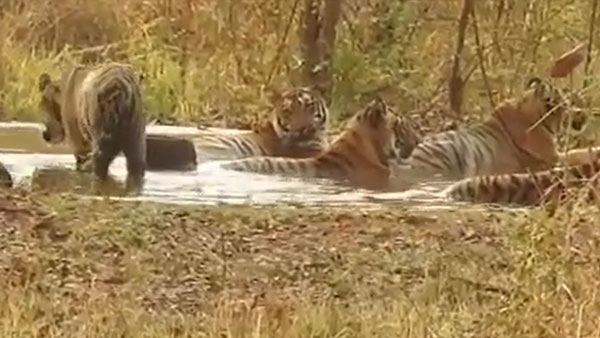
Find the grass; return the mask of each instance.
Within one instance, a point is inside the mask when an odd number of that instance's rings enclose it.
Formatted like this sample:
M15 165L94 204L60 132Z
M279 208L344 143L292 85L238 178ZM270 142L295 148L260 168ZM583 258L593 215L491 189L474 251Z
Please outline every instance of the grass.
M43 70L57 76L67 64L117 60L131 63L147 76L143 87L146 108L152 118L167 124L204 124L246 128L251 119L266 114L270 108L269 92L282 90L299 83L301 72L299 25L303 4L291 0L275 1L190 1L152 2L137 0L66 0L61 2L21 0L11 0L0 7L0 119L39 121L37 78ZM420 3L411 1L399 2L352 0L346 2L341 20L337 28L337 41L333 61L334 81L330 100L334 127L340 124L377 93L385 97L403 113L410 112L425 130L442 128L448 120L456 122L456 117L448 111L445 89L455 45L457 20L461 10L462 0ZM588 42L590 3L582 0L542 0L531 6L526 3L476 3L477 24L481 45L476 44L472 23L468 28L464 51L461 75L466 81L464 96L464 114L457 121L470 121L487 114L494 103L518 93L530 75L545 75L553 58L573 47L577 42ZM587 72L581 67L570 80L558 81L563 85L581 87L585 76L598 73L600 65L596 57L600 39L594 39L592 59ZM598 106L597 82L594 77L585 98Z
M543 211L498 213L469 210L437 213L390 209L364 210L275 207L189 207L82 200L74 197L35 193L4 194L0 212L0 244L3 254L0 263L0 334L4 337L445 337L597 337L600 333L600 302L597 298L600 278L598 209L591 209L548 217Z

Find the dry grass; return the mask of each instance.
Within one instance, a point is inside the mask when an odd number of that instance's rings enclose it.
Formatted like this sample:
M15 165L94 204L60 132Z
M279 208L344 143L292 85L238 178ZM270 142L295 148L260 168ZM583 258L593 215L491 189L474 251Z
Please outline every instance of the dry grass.
M0 6L0 117L4 119L38 120L36 80L42 70L57 74L63 66L72 62L92 62L106 59L123 60L134 64L147 75L144 90L147 109L152 116L164 123L198 123L242 127L254 116L264 114L269 108L268 93L273 90L280 90L298 82L301 73L298 25L303 3L295 1L218 1L68 0L60 1L6 0ZM412 111L425 130L444 128L444 124L457 122L447 110L446 86L449 76L462 0L424 1L348 0L345 4L334 55L334 84L331 101L335 125L349 116L376 92L384 95L402 111ZM492 104L517 93L525 82L524 75L545 75L553 59L579 42L588 42L591 1L575 0L543 0L529 3L520 1L476 2L478 46L472 24L467 27L461 77L467 81L464 98L465 119L470 120L488 112ZM600 39L594 39L589 74L598 74L600 67L597 55ZM581 89L585 73L582 65L573 78L559 81ZM596 77L587 91L586 99L599 104ZM482 75L485 68L487 86Z
M13 195L0 208L0 245L3 254L0 263L0 335L4 337L429 337L597 337L600 333L600 302L597 298L600 276L600 237L597 208L548 218L540 211L526 214L464 211L440 214L401 210L361 210L278 207L182 207L79 200L69 196Z

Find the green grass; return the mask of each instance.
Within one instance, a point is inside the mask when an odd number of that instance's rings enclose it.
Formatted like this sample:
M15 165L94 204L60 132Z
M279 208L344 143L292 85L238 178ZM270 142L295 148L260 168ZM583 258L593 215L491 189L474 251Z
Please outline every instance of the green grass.
M597 337L600 332L600 301L596 298L600 273L598 210L585 210L567 215L560 212L551 219L543 211L502 213L463 210L454 212L423 212L398 209L361 210L278 207L177 207L162 205L80 200L74 197L24 193L20 198L13 193L0 207L0 245L3 251L0 267L0 334L4 337L334 337Z

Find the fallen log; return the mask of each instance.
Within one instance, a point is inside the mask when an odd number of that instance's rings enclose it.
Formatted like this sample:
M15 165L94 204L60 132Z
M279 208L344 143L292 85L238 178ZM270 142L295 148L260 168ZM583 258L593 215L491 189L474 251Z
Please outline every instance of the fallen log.
M195 147L192 141L188 139L169 135L151 134L147 134L146 139L146 164L147 170L154 171L166 170L189 171L195 170L197 165L197 157Z

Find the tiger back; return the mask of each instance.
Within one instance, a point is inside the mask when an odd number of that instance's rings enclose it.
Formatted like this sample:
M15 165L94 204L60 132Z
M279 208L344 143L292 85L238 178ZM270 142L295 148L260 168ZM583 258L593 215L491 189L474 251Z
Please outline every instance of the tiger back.
M570 102L565 94L537 77L529 80L528 89L521 98L509 100L502 103L487 120L478 125L466 130L449 131L428 136L415 148L411 156L393 166L394 174L398 180L419 181L438 178L451 180L474 176L545 170L551 168L557 161L558 157L554 138L562 125Z
M380 99L375 99L369 103L365 109L353 116L346 126L345 130L336 138L325 152L311 158L301 159L266 157L257 157L225 162L221 166L226 169L271 175L290 176L308 178L323 178L345 182L357 187L369 189L382 189L387 187L389 175L388 161L392 158L396 158L410 152L420 137L417 131L413 129L393 113L389 107Z
M274 101L275 107L271 114L269 120L258 123L250 130L231 135L220 135L215 133L203 132L193 140L199 152L205 160L212 159L226 159L243 158L257 156L278 156L296 158L304 158L317 155L327 147L327 123L329 114L325 102L318 92L304 87L299 87L287 91L280 96L275 96Z
M535 205L544 204L549 201L558 201L563 197L566 190L587 183L597 184L590 180L600 171L600 147L574 149L560 154L559 167L539 172L483 176L463 179L447 188L445 193L449 198L459 201L478 203L491 203L521 205Z
M489 203L522 206L544 205L548 204L557 205L565 200L569 189L581 187L585 185L589 185L595 188L599 188L600 159L588 163L530 173L521 173L475 177L463 179L447 188L444 193L447 197L455 201L478 203Z

